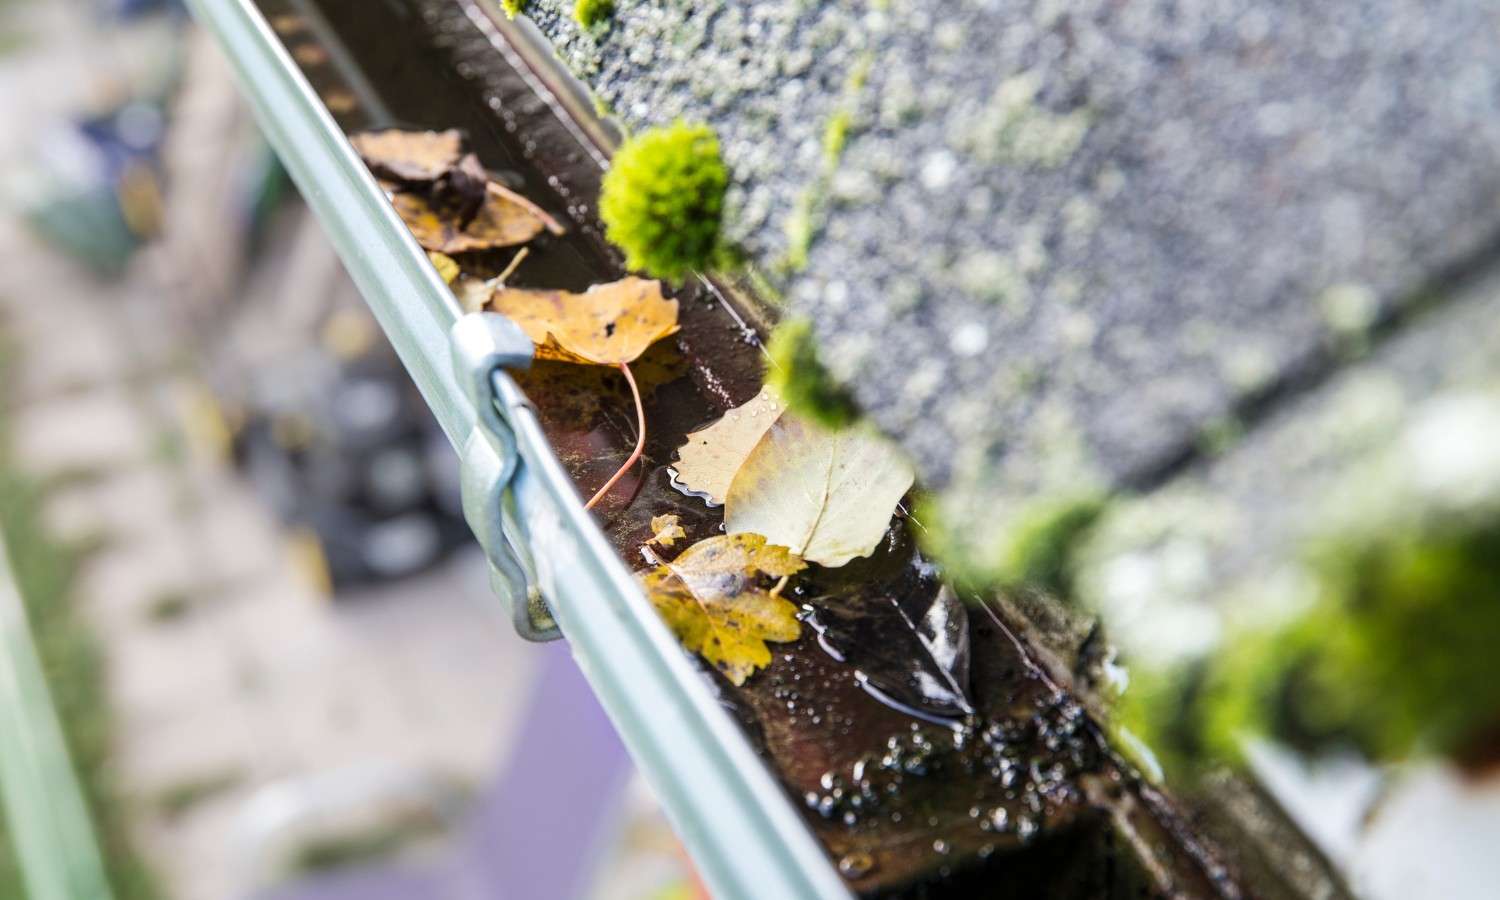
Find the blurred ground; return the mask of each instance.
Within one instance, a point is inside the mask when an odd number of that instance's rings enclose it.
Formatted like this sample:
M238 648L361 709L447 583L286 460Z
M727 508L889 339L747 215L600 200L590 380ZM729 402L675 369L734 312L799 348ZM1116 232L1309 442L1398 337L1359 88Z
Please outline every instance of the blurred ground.
M288 796L312 808L338 784L357 784L371 797L400 794L406 784L476 786L496 766L523 699L534 659L495 608L478 554L465 552L420 577L329 599L320 593L279 525L205 432L203 364L191 324L206 304L228 302L214 276L232 269L233 242L212 227L226 218L222 143L175 140L169 150L168 238L135 255L121 279L102 281L37 240L12 214L0 219L0 311L11 366L3 412L20 474L47 484L41 526L59 540L95 546L80 565L70 606L97 638L102 652L111 783L120 787L129 831L170 898L236 897L263 878L282 831L303 821L286 810ZM37 136L58 119L108 99L127 84L126 70L161 64L161 21L101 32L83 3L1 3L0 171L15 173L34 163ZM192 79L180 102L199 106L183 127L235 134L247 126L224 75L200 47L188 55ZM277 273L261 271L250 283L263 292L282 289Z

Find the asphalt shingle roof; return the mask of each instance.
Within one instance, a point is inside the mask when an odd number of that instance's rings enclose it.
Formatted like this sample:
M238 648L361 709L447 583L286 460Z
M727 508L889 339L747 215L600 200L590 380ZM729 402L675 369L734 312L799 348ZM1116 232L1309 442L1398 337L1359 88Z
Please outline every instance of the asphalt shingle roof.
M584 81L632 129L685 118L714 125L734 175L730 233L771 271L795 312L812 318L828 363L876 421L904 443L976 543L991 540L1030 505L1086 486L1109 491L1155 485L1267 397L1291 396L1348 358L1351 345L1487 255L1500 233L1500 7L1486 0L967 0L901 3L775 1L665 4L619 0L612 24L584 35L559 0L534 0L530 14ZM816 224L803 267L777 267L799 251L798 230ZM825 137L845 123L848 137L831 159Z

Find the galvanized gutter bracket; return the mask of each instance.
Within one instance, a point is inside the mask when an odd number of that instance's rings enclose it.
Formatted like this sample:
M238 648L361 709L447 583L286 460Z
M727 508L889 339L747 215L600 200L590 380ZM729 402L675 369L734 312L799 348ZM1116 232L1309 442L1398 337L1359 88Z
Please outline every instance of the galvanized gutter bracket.
M496 390L510 380L502 370L529 367L533 358L533 342L516 324L499 314L480 312L460 316L450 330L450 342L455 379L476 411L476 421L460 451L460 479L464 515L487 557L493 589L509 609L513 625L520 636L530 641L551 641L562 635L539 588L524 529L514 511L512 482L523 463L520 457L512 424L514 413L530 405L519 390L505 390L503 399Z

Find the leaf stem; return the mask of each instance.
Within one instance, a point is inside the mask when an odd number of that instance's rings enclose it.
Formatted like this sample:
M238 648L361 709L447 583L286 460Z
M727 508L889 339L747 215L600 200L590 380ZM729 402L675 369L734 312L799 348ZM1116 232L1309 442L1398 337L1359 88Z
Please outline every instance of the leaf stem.
M632 373L627 363L616 364L625 377L633 397L637 416L638 438L632 454L585 505L585 509L592 509L642 456L646 438L646 424L642 398Z
M519 266L529 254L528 248L522 247L510 261L502 272L491 281L500 286L505 286L507 280L516 270Z

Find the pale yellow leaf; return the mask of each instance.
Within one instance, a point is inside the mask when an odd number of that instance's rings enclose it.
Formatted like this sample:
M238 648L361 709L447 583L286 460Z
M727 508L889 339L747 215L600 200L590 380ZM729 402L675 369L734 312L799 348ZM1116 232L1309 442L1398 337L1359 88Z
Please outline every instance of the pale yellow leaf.
M615 282L593 286L581 295L559 290L539 290L499 287L490 300L490 308L515 321L537 346L537 358L611 366L636 360L654 341L678 331L678 301L665 299L659 281L629 277Z
M737 685L772 660L767 641L792 641L801 635L797 605L768 591L763 585L769 579L790 576L806 568L804 563L784 547L772 546L760 535L738 534L713 536L689 547L670 563L663 563L640 578L645 589L664 620L685 647L703 657Z
M653 534L651 542L663 547L670 547L678 540L686 537L686 533L679 522L679 517L674 514L666 514L652 517L650 524Z
M458 300L461 308L466 312L479 312L485 308L494 292L496 286L491 282L470 276L463 276L451 284L451 289Z
M869 555L877 547L900 500L914 482L914 470L893 444L872 430L858 426L834 431L792 414L783 414L760 440L735 474L724 505L727 532L763 534L770 542L786 546L806 560L838 567L855 557Z
M687 435L687 442L678 448L678 461L675 466L678 483L693 491L704 494L714 503L723 504L734 476L764 434L783 412L783 406L771 391L764 390L749 402L730 410L713 424Z

